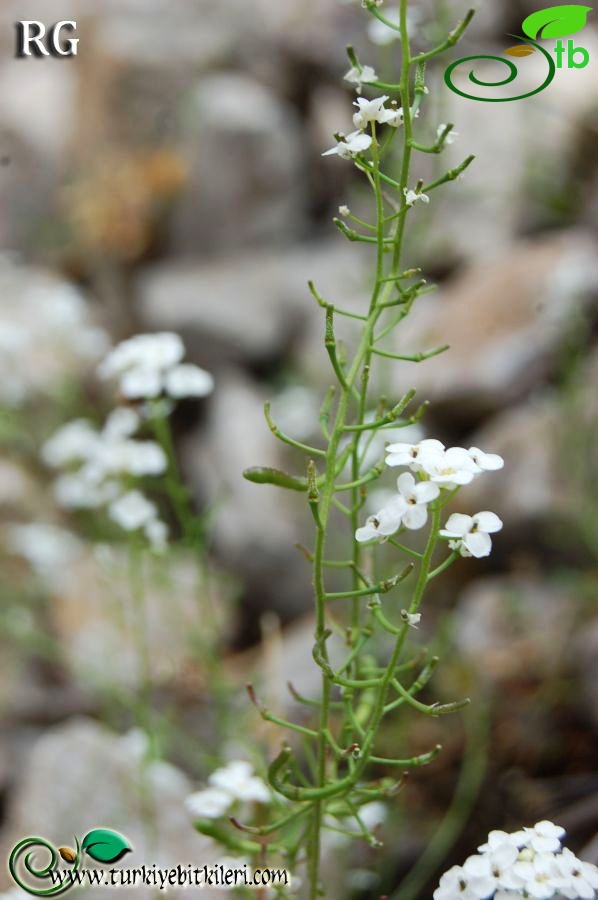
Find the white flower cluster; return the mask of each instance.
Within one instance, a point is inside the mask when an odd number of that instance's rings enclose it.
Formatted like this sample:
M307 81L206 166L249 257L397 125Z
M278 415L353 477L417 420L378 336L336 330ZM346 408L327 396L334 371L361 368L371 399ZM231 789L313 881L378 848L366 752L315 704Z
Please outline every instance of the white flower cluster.
M418 530L425 526L428 518L428 505L439 497L442 489L451 490L470 483L482 473L501 469L505 462L499 455L487 453L473 446L469 450L459 447L446 448L439 440L427 439L414 444L400 442L387 446L386 464L390 467L407 467L412 471L401 474L397 481L397 491L377 513L369 517L364 526L356 530L356 541L363 542L386 538L394 534L402 527L412 530ZM502 521L493 513L485 511L472 516L457 514L451 515L440 535L449 539L449 547L460 552L462 556L484 557L490 555L492 543L489 535L502 529Z
M21 407L32 397L46 395L61 384L64 378L86 367L89 362L99 360L110 345L108 334L93 323L89 307L83 295L71 284L47 276L43 271L18 265L7 255L0 255L0 404L13 408Z
M454 866L443 875L433 896L434 900L508 900L519 897L547 900L558 897L570 900L592 900L598 891L598 867L581 861L561 843L565 833L564 829L548 821L541 821L534 826L514 833L491 831L487 843L478 848L478 853L468 858L463 866Z
M371 135L366 133L367 129L373 124L387 125L394 128L400 127L404 120L404 110L397 105L396 101L392 101L389 109L385 104L389 99L388 95L383 96L369 100L359 96L353 105L357 107L357 111L353 116L353 123L357 130L346 136L341 135L336 146L324 152L322 156L337 155L344 159L350 159L369 149L373 139ZM368 67L365 67L360 73L354 68L347 75L345 79L361 84L355 80L364 76ZM376 81L375 71L367 72L368 80ZM415 116L419 115L416 110Z
M152 399L165 395L175 400L191 397L204 397L212 393L214 386L213 376L196 365L181 362L186 352L181 338L176 333L162 333L137 335L121 343L108 354L98 369L101 378L108 379L117 378L121 395L131 400Z
M212 773L208 779L209 787L201 791L191 794L186 800L187 809L194 817L207 819L223 817L236 802L245 802L267 804L271 802L271 796L269 788L262 779L254 774L253 766L248 761L233 761Z
M64 425L42 448L42 458L49 467L69 469L55 481L55 496L61 507L77 509L97 509L107 505L110 517L123 529L131 532L141 530L156 549L162 549L167 539L167 528L158 517L157 507L139 491L127 489L125 482L128 477L158 476L164 473L169 465L166 455L157 442L132 440L141 423L140 416L131 409L119 408L110 414L102 430L98 431L89 420L79 419Z

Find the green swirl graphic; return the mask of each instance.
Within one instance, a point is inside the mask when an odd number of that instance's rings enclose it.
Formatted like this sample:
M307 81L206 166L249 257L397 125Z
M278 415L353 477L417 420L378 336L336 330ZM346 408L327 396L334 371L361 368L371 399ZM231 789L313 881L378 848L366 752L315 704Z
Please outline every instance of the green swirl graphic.
M72 881L68 878L61 884L57 884L44 888L32 886L23 880L18 870L21 865L28 875L37 880L46 880L57 867L59 859L59 852L52 844L43 838L31 837L22 840L13 848L8 863L11 876L19 887L29 894L40 897L59 896L74 887ZM41 848L49 852L49 861L45 867L41 868L34 863L34 852ZM78 871L81 861L81 854L79 840L75 838L77 855L71 871Z
M453 92L465 98L482 102L510 102L527 98L539 93L548 87L556 75L556 65L550 53L543 47L531 39L517 35L508 35L519 39L541 51L547 60L549 68L547 78L541 86L532 91L515 97L499 98L493 98L481 97L468 94L456 87L452 81L452 74L455 68L463 63L481 59L498 61L506 65L511 72L503 81L491 82L486 82L477 78L472 70L469 75L469 79L475 84L482 87L497 87L506 85L514 81L518 75L518 71L514 63L500 56L479 55L471 56L455 61L446 70L444 78L446 84Z

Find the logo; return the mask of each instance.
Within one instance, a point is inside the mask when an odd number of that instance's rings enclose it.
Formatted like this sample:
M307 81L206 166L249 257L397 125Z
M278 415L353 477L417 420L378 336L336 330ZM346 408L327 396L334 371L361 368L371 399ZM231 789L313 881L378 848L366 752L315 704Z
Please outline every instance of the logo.
M74 875L79 872L85 854L94 861L103 864L112 864L118 862L132 848L126 838L118 832L108 829L100 828L88 832L81 842L75 837L75 849L67 846L56 848L44 838L34 837L25 838L14 847L10 855L8 864L10 873L17 885L26 892L36 897L53 897L64 893L81 882ZM47 856L45 865L36 859L40 850ZM65 871L60 869L60 858L70 867Z
M500 87L512 83L518 76L518 70L514 62L501 56L475 55L458 60L447 67L444 78L446 84L453 92L468 99L484 102L510 102L530 97L546 89L554 79L557 70L566 67L570 69L583 69L589 64L590 56L586 48L575 45L573 39L568 39L566 46L561 39L580 31L586 26L587 14L593 9L587 6L568 4L540 10L527 17L522 24L522 29L526 37L519 35L508 35L524 41L526 43L513 46L503 52L505 56L520 58L528 57L538 51L542 53L548 63L548 73L545 80L539 87L524 94L512 97L485 97L469 94L457 87L452 80L455 69L462 64L479 60L488 60L497 61L508 67L509 75L502 80L491 82L478 79L472 69L469 74L469 81L480 87ZM552 53L536 41L540 39L558 39Z
M63 32L75 33L77 29L77 21L63 20L47 28L42 21L30 20L24 20L16 23L16 56L22 58L34 56L39 58L51 56L63 58L77 56L79 38L63 38Z

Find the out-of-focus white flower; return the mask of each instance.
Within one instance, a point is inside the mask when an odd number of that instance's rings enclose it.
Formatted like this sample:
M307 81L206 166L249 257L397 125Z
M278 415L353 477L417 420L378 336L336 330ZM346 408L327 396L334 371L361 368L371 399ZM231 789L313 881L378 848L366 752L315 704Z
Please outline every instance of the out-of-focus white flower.
M407 205L411 207L417 202L421 202L425 204L429 204L430 200L429 196L424 193L410 189L405 188L405 196Z
M17 264L7 255L0 255L0 404L15 407L22 406L30 397L49 395L67 378L82 375L89 359L99 357L109 348L109 340L105 332L92 322L89 307L81 293L73 286L48 275L42 270Z
M7 534L7 546L10 551L26 559L36 573L43 578L52 580L54 576L60 576L66 567L80 557L82 550L82 544L72 533L49 523L31 523L8 526Z
M408 624L409 626L417 629L421 620L421 613L410 613L406 610L401 610L401 616L404 622Z
M164 371L177 365L182 359L184 355L184 345L179 335L169 332L137 335L122 342L109 353L101 364L98 371L101 377L110 378L121 375L125 372L134 369Z
M351 212L349 207L345 205L340 205L338 211L340 216L345 217L351 216Z
M141 368L132 369L122 374L119 387L122 394L126 398L134 400L139 399L152 399L157 397L162 393L163 387L163 376L159 370L147 367Z
M171 398L180 399L191 397L206 397L214 391L214 378L210 373L193 364L180 364L166 374L165 379L165 391Z
M356 131L338 141L337 145L322 154L322 156L338 155L341 159L351 159L364 152L372 145L372 137L360 131Z
M78 419L64 425L43 445L41 455L44 462L50 467L58 468L73 462L87 460L96 451L99 437L97 431L88 420Z
M472 516L456 513L450 516L444 529L439 532L441 536L450 538L449 547L454 550L458 550L464 557L472 556L478 558L486 557L491 554L492 542L490 534L498 532L502 529L503 523L497 515L488 511L484 511Z
M271 803L271 793L264 781L254 774L253 766L245 761L232 761L224 767L217 770L209 776L208 783L213 787L227 792L236 800L247 802Z
M109 481L98 484L91 482L79 473L61 475L54 483L54 495L58 504L65 509L97 509L115 499L121 491L121 486L116 481Z
M360 130L366 129L368 125L374 122L383 123L388 112L383 104L390 98L386 95L370 100L359 96L353 105L357 107L358 111L353 116L353 121L356 128Z
M184 356L184 345L179 335L169 332L153 334L141 334L124 341L111 351L99 367L99 374L103 379L118 378L121 395L132 400L153 400L165 394L174 399L208 396L214 390L214 380L211 374L197 366L181 362Z
M386 805L378 801L373 801L360 807L358 812L361 819L364 824L369 830L373 830L381 825L386 821L388 814L388 809Z
M444 140L445 145L450 145L454 144L459 135L457 131L453 130L449 131ZM437 131L438 140L447 127L446 124L439 124Z
M375 71L371 66L365 65L360 68L356 66L354 66L345 74L344 79L350 83L357 85L357 92L361 94L362 86L378 81L378 77Z
M135 531L145 527L157 518L157 507L139 491L133 490L118 498L109 505L108 512L113 521L126 531Z
M193 794L186 801L186 806L193 816L204 818L218 818L225 814L235 802L255 802L265 804L270 803L272 798L270 791L264 781L254 774L253 766L245 761L232 761L222 768L218 769L209 776L208 781L209 787Z
M217 788L212 787L192 794L186 798L185 805L192 816L198 818L212 819L219 818L226 814L234 801L230 794Z
M131 437L139 428L141 421L139 416L134 410L124 407L120 407L110 412L103 429L103 435L110 440Z
M417 482L411 473L405 472L398 477L397 484L398 493L405 505L405 509L402 515L402 523L408 530L419 530L426 524L428 516L427 505L439 496L440 492L439 486L431 482Z

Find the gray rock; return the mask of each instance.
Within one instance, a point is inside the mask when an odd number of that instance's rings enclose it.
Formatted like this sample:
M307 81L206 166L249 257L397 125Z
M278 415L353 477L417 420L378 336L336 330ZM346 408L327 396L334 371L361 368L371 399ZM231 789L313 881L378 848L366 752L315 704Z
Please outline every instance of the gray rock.
M545 678L552 676L569 659L568 638L573 632L577 614L574 596L570 590L562 588L535 577L514 576L481 579L474 581L461 593L455 614L455 638L461 658L468 663L483 682L490 684L500 683L523 676Z
M323 244L305 245L295 250L248 253L207 263L166 263L146 269L138 279L139 315L148 328L178 330L187 337L191 350L208 364L221 367L225 361L254 366L294 356L312 384L329 384L331 371L324 348L324 316L307 290L307 280L312 278L324 297L354 310L365 303L364 294L363 257L359 251L353 252L338 239ZM346 324L339 322L340 334L350 334Z
M199 649L207 640L212 644L227 641L234 628L230 587L213 568L210 573L209 595L195 559L180 557L166 565L164 559L147 557L144 566L145 595L140 608L132 595L126 554L106 547L99 547L70 566L65 582L53 597L50 611L53 628L60 642L65 661L78 682L87 687L105 689L119 685L136 690L144 680L144 654L148 653L149 675L155 685L182 685L189 671L196 671ZM144 618L143 640L139 625L141 614Z
M252 484L243 478L243 470L255 466L270 466L290 470L288 458L268 429L263 416L263 405L268 395L237 374L229 373L219 379L211 405L206 430L189 437L183 447L183 460L191 482L215 510L213 540L217 555L228 569L241 579L245 589L243 611L245 616L252 615L256 627L259 615L272 609L286 617L308 608L311 602L310 568L293 545L309 537L309 515L304 497L301 493L287 492L273 486Z
M411 354L449 344L450 351L418 365L405 362L389 363L388 374L398 393L415 386L421 398L430 400L436 412L470 423L519 399L544 382L554 371L557 352L567 338L570 328L581 314L595 313L598 294L598 266L593 239L587 233L571 233L518 245L496 261L473 265L441 291L420 298L412 314L388 341L387 348L393 352Z
M304 222L304 155L301 126L292 109L277 98L274 92L245 74L221 73L202 78L190 92L185 103L185 137L180 147L188 169L188 179L173 215L171 238L173 247L181 254L227 247L229 251L248 242L289 239L299 232Z

